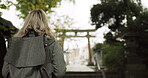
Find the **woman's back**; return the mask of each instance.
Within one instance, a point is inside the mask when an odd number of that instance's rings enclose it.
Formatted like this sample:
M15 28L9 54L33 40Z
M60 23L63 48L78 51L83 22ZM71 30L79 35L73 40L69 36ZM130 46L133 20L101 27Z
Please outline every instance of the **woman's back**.
M5 60L3 68L3 75L5 78L8 76L11 78L51 78L53 73L55 76L59 76L64 75L64 74L66 70L62 47L58 43L53 36L51 31L49 27L48 28L47 19L43 11L41 10L34 10L30 13L29 13L26 19L23 27L18 32L11 40L9 46L8 51L6 55L4 60Z

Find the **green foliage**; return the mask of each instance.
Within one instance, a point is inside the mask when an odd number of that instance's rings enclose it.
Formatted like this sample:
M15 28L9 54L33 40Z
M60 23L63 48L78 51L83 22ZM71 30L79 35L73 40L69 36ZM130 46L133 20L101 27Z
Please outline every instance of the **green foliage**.
M1 21L0 28L1 32L3 29L3 31L7 31L8 29L9 28L5 26L7 23L6 24L7 20L6 20L2 18L1 19L2 12L0 12L0 23ZM9 8L11 4L10 5L9 1L4 3L1 2L1 0L0 1L0 9L9 9Z
M5 31L9 29L4 26L5 25L0 25L0 30L4 30Z
M26 16L29 12L30 11L36 9L43 9L46 13L50 13L53 12L52 8L54 8L58 6L58 4L59 6L62 0L16 0L17 2L18 3L10 1L8 2L10 3L16 7L16 10L20 11L21 14L17 15L21 18L25 18ZM75 0L74 0L68 0L66 1L75 2Z
M127 32L128 27L132 26L129 24L131 23L136 19L133 19L133 17L137 18L137 16L138 18L143 11L143 9L138 1L137 4L135 1L127 0L116 0L112 1L106 0L101 0L104 1L100 4L98 4L94 5L92 9L91 10L91 16L92 24L96 26L96 28L98 28L102 27L106 25L108 25L108 28L112 30L112 31L117 33L117 34L121 36ZM124 21L127 20L127 22Z
M11 5L11 1L6 0L3 4L1 0L0 1L0 9L9 9L9 8L12 4ZM0 17L2 14L2 12L0 12Z
M17 32L17 28L14 27L10 21L3 19L5 18L0 17L0 31L5 37L9 37L13 34Z
M116 72L120 70L123 65L124 61L124 55L125 57L124 53L124 49L122 43L116 43L115 45L111 45L107 43L105 43L102 45L103 55L103 60L102 60L104 65L107 67L108 71Z
M2 9L6 9L7 7L3 4L1 4L0 7Z
M21 17L19 18L24 18L28 13L30 11L36 9L43 9L45 12L50 13L52 12L52 8L56 7L59 3L60 5L61 0L15 0L18 2L13 4L15 5L17 10L21 12L21 14L17 16Z
M12 4L12 2L7 0L6 1L2 3L1 0L0 1L0 8L3 9L9 9L9 8Z
M130 28L129 26L128 31L129 31L138 32L136 31L141 32L145 32L146 29L148 29L148 18L147 20L148 16L148 11L144 11L146 12L141 13L141 15L135 19L131 24L130 22Z
M113 22L116 22L116 20L115 18L120 17L121 19L117 21L120 21L124 19L125 17L126 16L122 15L125 10L125 9L121 7L124 7L124 4L122 2L116 3L110 2L112 3L106 3L94 5L92 9L91 10L91 16L92 24L96 25L96 28L99 28L105 25L106 24L108 24L111 19L114 19L115 21Z
M96 53L97 51L99 53L102 49L102 43L97 43L93 48L92 50L94 50L92 51Z

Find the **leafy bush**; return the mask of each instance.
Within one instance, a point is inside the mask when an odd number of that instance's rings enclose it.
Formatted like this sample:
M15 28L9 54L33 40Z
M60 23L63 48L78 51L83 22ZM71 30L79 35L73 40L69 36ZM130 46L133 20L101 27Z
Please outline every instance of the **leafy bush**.
M102 60L104 65L106 66L108 71L110 71L115 72L120 70L120 68L122 68L124 61L124 49L122 43L118 43L114 45L109 44L105 43L102 45L103 54L104 52L103 56L103 60Z
M93 48L93 52L95 53L98 52L99 53L100 52L102 47L102 43L100 43L96 44Z

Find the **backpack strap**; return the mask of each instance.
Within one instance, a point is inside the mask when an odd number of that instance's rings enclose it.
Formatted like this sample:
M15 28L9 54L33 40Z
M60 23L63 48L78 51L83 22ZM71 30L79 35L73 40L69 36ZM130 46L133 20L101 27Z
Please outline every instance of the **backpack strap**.
M46 56L46 60L45 64L41 66L41 68L40 72L43 78L52 78L52 75L49 75L53 72L52 61L52 50L50 49L50 45L52 45L55 41L55 39L51 38L52 39L47 39L45 34L43 38L45 39L43 39L44 41L44 45Z

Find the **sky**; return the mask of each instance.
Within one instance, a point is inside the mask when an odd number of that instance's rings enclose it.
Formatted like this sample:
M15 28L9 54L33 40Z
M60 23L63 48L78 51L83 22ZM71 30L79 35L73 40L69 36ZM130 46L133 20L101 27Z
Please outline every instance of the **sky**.
M148 8L148 0L141 0L142 3L145 8Z
M87 29L91 29L89 28L93 29L96 27L92 26L91 27L90 20L90 10L93 5L99 3L99 1L97 0L85 0L85 3L84 0L76 0L76 2L74 3L70 3L66 1L62 1L62 3L61 7L60 7L54 10L60 15L67 15L71 18L73 18L73 21L71 21L75 24L72 25L72 28Z

